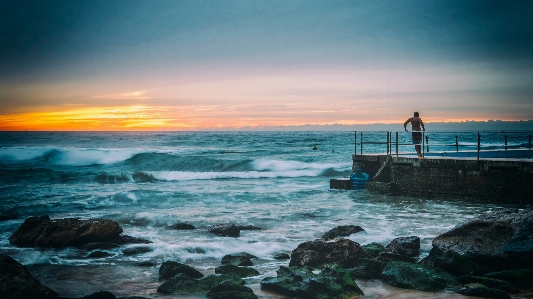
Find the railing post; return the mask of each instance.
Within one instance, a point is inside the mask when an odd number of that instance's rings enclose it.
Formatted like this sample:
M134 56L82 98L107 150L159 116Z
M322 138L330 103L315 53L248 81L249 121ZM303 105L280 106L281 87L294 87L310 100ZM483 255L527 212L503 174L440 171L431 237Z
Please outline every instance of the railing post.
M457 153L458 151L458 146L459 148L458 141L458 137L456 134L455 138L456 150Z
M528 149L531 149L531 136L533 135L529 134L529 140Z
M425 153L424 148L425 150L424 144L424 140L425 132L422 132L422 157L425 157Z
M363 155L363 133L361 130L360 135L360 154Z
M387 150L387 156L389 153L389 146L390 140L389 131L386 132L387 136L386 146Z
M480 134L478 131L477 136L477 140L478 138L477 143L478 143L477 148L477 160L479 160L480 156Z
M427 150L428 154L430 152L429 147L429 136L425 136Z
M355 131L354 136L354 155L357 155L357 131Z
M505 148L506 152L508 148L507 145L508 145L507 138L509 136L505 135L504 136Z
M398 158L398 147L399 143L398 138L398 132L396 132L396 155ZM531 134L530 136L530 145L531 143Z

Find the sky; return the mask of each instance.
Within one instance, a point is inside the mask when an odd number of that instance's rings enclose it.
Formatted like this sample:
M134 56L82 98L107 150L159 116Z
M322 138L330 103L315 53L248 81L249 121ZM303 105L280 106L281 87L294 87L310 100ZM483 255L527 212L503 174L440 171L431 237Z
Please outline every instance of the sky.
M408 0L396 1L365 0L331 1L192 0L115 0L54 0L48 1L0 0L0 130L195 130L219 128L386 123L402 123L417 110L425 123L472 120L533 120L533 1Z

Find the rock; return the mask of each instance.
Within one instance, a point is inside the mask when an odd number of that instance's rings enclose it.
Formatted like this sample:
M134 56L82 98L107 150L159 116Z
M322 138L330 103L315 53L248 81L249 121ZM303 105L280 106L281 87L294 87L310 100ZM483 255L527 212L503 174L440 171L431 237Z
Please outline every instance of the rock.
M261 282L262 287L288 296L314 299L325 298L335 299L350 298L355 295L363 295L362 291L353 280L348 272L341 267L335 264L328 264L319 270L309 267L281 267L277 272L277 277L266 277Z
M379 253L383 252L385 249L385 247L381 244L373 242L369 244L363 245L362 246L365 252L370 256L374 258L378 257Z
M15 231L9 239L11 244L21 247L31 247L36 246L58 248L70 246L79 246L94 242L106 241L118 237L122 230L119 224L115 221L95 218L86 220L81 220L73 218L68 218L52 220L47 216L27 218L23 224Z
M85 244L79 247L82 249L89 250L102 249L111 249L115 248L120 247L119 245L111 242L95 242L91 243Z
M114 256L111 253L97 250L92 252L85 257L90 258L103 258L111 256Z
M233 256L235 257L240 256L245 257L250 259L254 258L258 258L258 257L249 253L245 252L236 252L238 253L233 253L229 255L226 256Z
M439 267L447 271L453 275L457 276L470 275L481 275L482 271L481 267L476 263L469 259L455 252L451 251L444 252L433 246L428 256L419 262L422 264Z
M7 299L32 298L40 298L44 299L55 298L59 295L52 290L42 285L38 280L33 277L25 267L9 256L4 254L0 254L0 298Z
M253 264L249 257L242 255L235 255L231 254L233 255L227 255L222 258L221 263L221 264L226 265L228 264L236 266L252 266Z
M79 298L82 299L115 299L116 297L111 293L107 291L101 291Z
M405 262L414 263L416 262L416 259L412 257L408 257L408 256L390 253L384 252L380 252L378 258L376 259L385 263L391 260L397 261L401 261Z
M149 299L151 298L136 296L129 296L125 297L119 297L116 299Z
M517 287L508 282L502 280L491 278L476 276L465 275L458 278L458 279L462 284L477 283L482 284L490 288L500 289L501 290L510 293L514 293L518 292Z
M384 252L397 255L401 255L409 257L414 257L418 256L420 247L420 238L415 236L411 236L409 237L399 237L391 241L385 248Z
M132 244L148 244L153 243L150 241L145 239L134 237L127 235L119 235L121 236L117 236L111 240L113 242L119 245Z
M123 254L126 255L135 255L149 252L153 251L153 248L145 246L137 246L133 247L126 248L123 250Z
M274 255L274 259L279 260L283 260L290 259L290 255L286 253L281 253Z
M259 298L253 293L253 290L248 287L227 282L222 283L217 285L213 288L207 293L206 297L210 299L255 299Z
M240 278L235 276L222 274L223 275L210 275L198 280L191 277L183 273L178 273L178 274L164 282L156 291L160 293L171 294L207 294L208 291L220 283L227 282L234 284L243 285L244 281Z
M361 226L350 225L346 225L348 226L339 226L329 231L322 236L322 239L330 240L338 237L351 236L349 235L357 233L365 230L360 227Z
M215 225L208 228L207 230L212 233L219 236L235 237L239 237L240 235L240 231L238 227L236 225L232 224L221 224L219 225Z
M245 277L249 277L256 276L260 274L258 271L252 268L246 267L239 267L234 265L228 264L227 265L223 265L216 268L215 269L215 273L218 274L227 274L234 275L238 276L242 278Z
M302 243L292 252L289 266L304 266L319 267L326 264L332 263L336 263L345 268L350 268L356 266L358 259L370 257L358 243L347 239L336 239L329 241L321 239L315 239L317 240Z
M376 279L380 277L382 272L385 267L387 263L379 261L374 259L368 258L362 258L357 261L357 266L352 268L346 269L350 274L353 278Z
M193 225L185 223L176 223L178 224L174 224L168 227L169 229L180 230L192 230L196 229Z
M5 215L0 215L0 222L3 221L13 220L17 218L16 217Z
M533 209L527 209L525 210L507 210L489 213L484 214L463 224L457 226L451 230L439 236L433 240L433 246L445 252L450 250L471 259L482 267L485 272L508 270L523 268L533 269Z
M456 278L447 272L438 268L420 264L416 264L396 261L389 261L382 273L381 276L386 282L396 287L410 289L414 289L424 291L438 291L450 287L458 286L459 284Z
M483 275L485 277L497 279L509 282L510 283L519 287L530 287L533 282L533 271L526 269L518 269L516 270L510 270L506 271L494 272L487 273Z
M178 262L170 261L166 261L160 266L159 271L160 279L168 279L180 273L186 274L188 277L195 278L201 278L205 276L202 273L192 267Z
M467 296L473 296L486 298L505 299L510 299L511 297L505 292L501 290L489 288L481 284L475 283L464 285L457 293Z
M240 225L236 226L239 230L262 230L262 228L252 225Z

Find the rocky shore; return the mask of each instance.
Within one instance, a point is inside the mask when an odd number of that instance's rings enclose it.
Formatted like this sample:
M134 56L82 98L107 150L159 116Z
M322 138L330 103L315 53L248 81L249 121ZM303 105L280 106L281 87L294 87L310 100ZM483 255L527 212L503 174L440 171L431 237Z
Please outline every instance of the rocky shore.
M293 297L308 298L353 298L364 294L355 281L362 279L379 279L395 287L430 292L445 291L486 298L509 298L521 289L531 287L533 280L533 209L520 210L509 210L487 213L457 226L449 231L438 236L432 241L432 249L426 257L420 259L420 238L416 236L404 236L396 238L388 244L371 243L363 245L343 237L363 232L364 228L356 225L340 226L324 233L322 238L301 243L289 254L278 254L277 259L289 259L288 265L279 267L276 277L264 277L260 287L271 292ZM62 248L71 247L87 251L89 256L105 256L105 249L119 247L125 244L146 244L151 242L122 234L122 229L116 221L102 219L90 219L84 220L69 218L52 220L47 216L29 218L8 238L11 244L20 247ZM159 285L157 292L163 294L192 295L214 299L249 299L258 297L242 278L262 275L253 265L257 257L245 252L237 252L223 257L214 274L205 275L193 267L174 261L165 261L159 268ZM64 298L32 277L26 268L8 255L0 254L0 298ZM230 238L238 238L241 230L260 230L256 227L244 227L233 224L220 224L206 229L209 233ZM115 298L112 289L82 296L86 299ZM123 254L135 255L152 250L149 246L136 246L122 250ZM168 229L197 229L190 224L180 223Z

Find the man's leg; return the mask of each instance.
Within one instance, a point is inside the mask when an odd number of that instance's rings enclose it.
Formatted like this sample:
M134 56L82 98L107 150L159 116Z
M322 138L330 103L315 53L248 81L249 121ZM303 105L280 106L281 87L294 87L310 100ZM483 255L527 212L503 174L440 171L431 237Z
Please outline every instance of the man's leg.
M415 148L418 155L418 157L422 157L421 150L421 145L415 145Z

